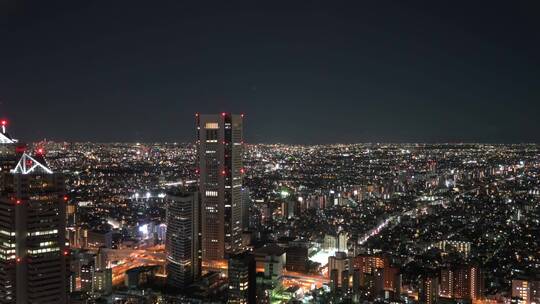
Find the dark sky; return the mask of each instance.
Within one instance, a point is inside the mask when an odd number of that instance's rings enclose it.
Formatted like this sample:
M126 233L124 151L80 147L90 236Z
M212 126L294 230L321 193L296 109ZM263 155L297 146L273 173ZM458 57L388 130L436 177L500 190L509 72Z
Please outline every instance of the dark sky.
M0 115L10 119L12 133L26 141L42 139L89 141L191 141L194 136L194 113L231 111L246 113L245 130L248 142L321 143L348 142L443 142L470 141L493 142L540 142L540 10L539 1L266 1L32 1L0 0Z

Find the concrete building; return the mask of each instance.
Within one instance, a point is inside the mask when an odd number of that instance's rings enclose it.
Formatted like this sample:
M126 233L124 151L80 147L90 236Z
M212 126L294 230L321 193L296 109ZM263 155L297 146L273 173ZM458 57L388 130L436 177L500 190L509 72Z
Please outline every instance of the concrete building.
M340 288L343 281L343 277L342 277L344 273L348 273L350 270L350 260L347 256L345 252L337 252L336 251L335 256L330 256L328 259L328 270L330 275L333 269L337 271L337 278L335 281L338 285ZM330 277L331 281L334 278Z
M441 298L467 300L473 301L481 298L483 289L483 277L481 269L475 265L458 265L447 268L441 270L440 279L440 294Z
M179 288L186 288L195 280L200 277L201 271L200 237L199 235L200 227L199 194L195 191L189 191L177 190L168 193L165 199L167 208L166 213L167 226L166 247L167 271L168 275L167 279L167 283L171 286Z
M332 250L337 249L338 245L338 240L336 236L328 234L325 234L323 241L322 249L325 250Z
M244 170L242 166L243 134L243 115L235 115L227 113L223 113L215 115L196 115L198 154L198 166L201 200L202 259L207 260L223 260L228 254L235 253L241 250L242 215L242 183Z
M231 256L228 261L229 298L228 299L229 304L256 304L256 264L254 256L247 252L236 254Z
M65 207L66 201L64 179L61 175L54 173L48 168L40 150L35 155L23 154L14 169L9 173L5 172L1 174L0 193L0 247L0 303L55 303L62 304L67 302L68 276L67 266L69 253L69 249L66 245Z
M113 286L112 281L112 269L110 268L105 268L107 269L95 270L94 273L92 287L92 289L94 293L98 293L104 295L108 295L112 293Z
M421 278L421 282L419 292L419 300L421 303L430 304L437 303L439 294L439 284L437 276L425 276Z
M5 120L0 120L0 172L5 172L9 173L13 169L14 169L17 163L25 149L24 144L19 143L17 139L12 138L12 137L7 131L7 120L3 119Z
M345 232L341 232L338 234L337 243L337 248L339 251L346 252L348 251L348 240L349 238L347 233Z
M512 280L512 299L518 304L525 304L540 303L540 278L532 278L534 279L523 277L525 278L517 278Z

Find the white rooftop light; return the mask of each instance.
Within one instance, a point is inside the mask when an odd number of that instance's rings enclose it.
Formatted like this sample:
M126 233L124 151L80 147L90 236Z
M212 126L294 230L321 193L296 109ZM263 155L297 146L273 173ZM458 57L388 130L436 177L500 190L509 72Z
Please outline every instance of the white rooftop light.
M39 172L44 173L51 174L54 172L48 168L43 164L36 160L36 159L25 153L24 152L21 158L16 166L12 171L11 169L11 173L26 174L36 173Z
M3 133L0 132L0 144L6 144L17 143L18 141L18 140L10 138Z

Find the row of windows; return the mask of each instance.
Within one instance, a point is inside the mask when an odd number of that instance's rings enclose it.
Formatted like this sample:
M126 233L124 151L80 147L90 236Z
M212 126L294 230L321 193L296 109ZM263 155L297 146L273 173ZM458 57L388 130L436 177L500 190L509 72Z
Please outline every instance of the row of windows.
M213 191L207 190L205 193L206 197L217 197L218 195L218 191Z
M38 236L45 235L54 234L58 233L58 230L56 229L52 229L54 230L37 231L29 233L30 236Z
M32 250L28 250L28 253L31 254L38 254L52 252L58 251L61 249L58 247L51 247L49 248L38 249Z
M219 129L219 124L216 122L209 122L205 123L205 129Z

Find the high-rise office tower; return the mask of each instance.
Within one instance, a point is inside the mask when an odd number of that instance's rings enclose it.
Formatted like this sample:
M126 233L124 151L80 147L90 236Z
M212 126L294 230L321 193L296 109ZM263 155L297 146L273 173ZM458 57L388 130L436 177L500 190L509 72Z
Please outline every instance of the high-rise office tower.
M65 205L66 201L64 181L62 176L51 171L47 166L41 154L31 156L25 153L11 172L1 174L2 181L0 185L0 303L55 303L62 304L67 302L68 279L67 266L67 257L69 253L66 243L65 232Z
M245 252L229 256L228 265L229 294L228 303L231 304L255 304L256 300L256 263L253 255L248 252Z
M24 150L24 145L19 143L17 139L12 138L10 134L7 131L7 120L0 120L0 172L10 172L16 165L21 155Z
M166 241L167 263L167 270L168 274L167 281L170 286L181 288L185 288L200 276L201 269L199 228L200 224L199 219L200 215L199 208L200 205L198 192L194 191L186 191L178 189L167 194L166 199L167 209L166 216L167 224Z
M244 170L242 166L243 134L243 115L235 115L227 113L222 113L215 115L196 115L198 152L198 165L201 200L201 210L202 256L204 260L217 260L224 259L229 254L237 252L241 249L242 215L242 196L241 192L243 175Z

